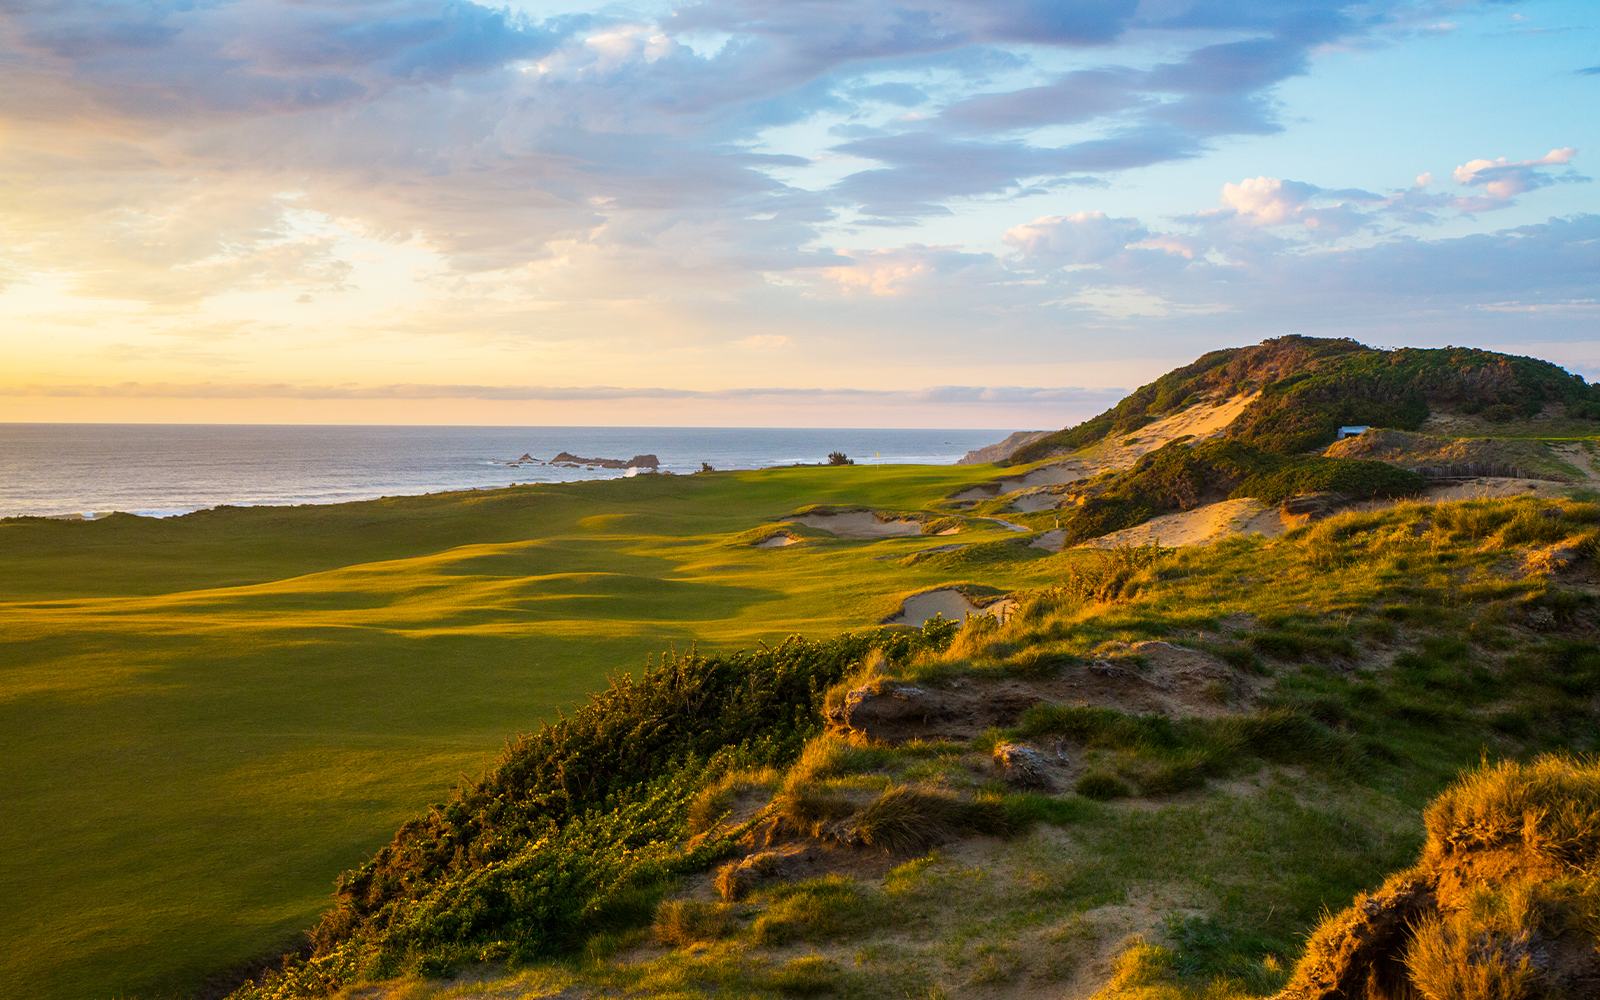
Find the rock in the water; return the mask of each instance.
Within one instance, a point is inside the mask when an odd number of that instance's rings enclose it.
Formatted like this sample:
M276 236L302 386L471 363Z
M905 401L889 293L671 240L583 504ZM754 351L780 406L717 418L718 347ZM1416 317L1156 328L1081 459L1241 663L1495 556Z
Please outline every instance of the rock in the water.
M624 469L629 467L630 463L618 459L586 458L577 456L565 451L563 451L551 460L551 464L569 464L610 469Z
M641 468L658 468L660 464L658 457L653 454L645 454L643 455L635 455L628 463L628 467Z

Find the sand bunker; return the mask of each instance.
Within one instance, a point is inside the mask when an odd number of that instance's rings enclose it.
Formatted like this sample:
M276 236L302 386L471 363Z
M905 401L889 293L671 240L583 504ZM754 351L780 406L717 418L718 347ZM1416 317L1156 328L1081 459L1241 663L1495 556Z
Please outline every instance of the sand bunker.
M800 539L792 535L782 533L771 536L756 544L755 547L768 548L786 547L798 543Z
M1106 549L1159 543L1164 546L1206 545L1229 537L1258 534L1273 538L1281 536L1287 529L1280 511L1254 499L1227 500L1192 510L1163 515L1139 525L1108 534L1084 543L1080 547Z
M1031 493L1016 498L1011 501L1013 507L1022 513L1031 513L1053 509L1060 503L1061 495L1053 493Z
M825 531L843 539L869 539L917 535L921 534L923 524L915 520L902 520L880 521L872 511L850 511L831 515L813 514L786 519L800 524Z
M912 595L905 599L900 612L883 620L883 624L907 624L920 627L938 614L949 621L962 622L970 615L995 615L1003 619L1015 605L1014 601L1003 599L982 607L973 604L959 591L952 588L943 588Z

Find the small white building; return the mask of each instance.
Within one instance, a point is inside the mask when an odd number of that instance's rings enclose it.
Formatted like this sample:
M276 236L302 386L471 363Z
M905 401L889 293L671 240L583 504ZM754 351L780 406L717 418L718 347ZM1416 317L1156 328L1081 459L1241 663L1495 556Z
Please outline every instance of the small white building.
M1338 435L1338 439L1341 440L1347 437L1361 434L1371 429L1367 424L1362 426L1343 426L1339 428Z

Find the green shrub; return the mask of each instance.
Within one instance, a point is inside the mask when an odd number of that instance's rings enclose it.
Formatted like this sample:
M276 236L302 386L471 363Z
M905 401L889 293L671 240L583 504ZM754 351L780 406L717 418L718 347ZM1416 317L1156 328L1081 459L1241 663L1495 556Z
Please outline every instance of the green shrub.
M1279 503L1291 496L1302 493L1333 492L1363 498L1410 496L1422 492L1427 480L1420 474L1378 461L1319 457L1300 459L1274 472L1250 476L1230 494L1235 498L1251 497L1269 504Z

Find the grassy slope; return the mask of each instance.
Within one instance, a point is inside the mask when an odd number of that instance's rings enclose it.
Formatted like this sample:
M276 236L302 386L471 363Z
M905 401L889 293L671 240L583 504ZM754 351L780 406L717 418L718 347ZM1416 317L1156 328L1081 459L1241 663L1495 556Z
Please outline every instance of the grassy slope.
M0 792L6 804L0 827L0 942L0 994L59 999L184 990L204 975L280 944L324 909L334 874L367 855L457 774L482 770L513 732L526 731L671 641L728 649L797 632L820 636L872 623L895 606L891 596L950 580L951 569L882 560L937 543L919 538L874 542L813 541L786 549L730 548L726 538L808 503L838 503L913 510L987 474L988 468L859 467L654 478L406 498L337 506L224 510L164 521L119 517L100 522L0 523ZM1031 582L1035 564L985 569L986 581L1010 587ZM973 540L1014 536L995 525Z
M1157 724L1107 716L1084 731L1060 727L1073 713L1030 712L1007 738L1067 739L1071 753L1144 789L1140 800L1096 805L1064 790L1027 837L958 843L877 878L808 880L763 889L700 929L679 927L664 950L645 932L590 942L589 957L507 974L492 967L467 970L480 985L412 979L338 995L411 1000L451 996L545 996L547 988L576 983L587 996L794 996L829 992L848 997L1054 994L1132 930L1154 930L1169 948L1112 986L1118 997L1255 997L1280 987L1317 918L1412 859L1421 841L1420 810L1463 766L1544 749L1595 750L1594 696L1600 689L1600 654L1592 640L1600 507L1519 499L1345 514L1273 542L1255 538L1159 555L1120 579L1116 601L1090 600L1078 583L1117 569L1123 555L1070 554L1080 574L1026 602L1008 623L964 632L946 652L894 664L891 675L924 686L1038 675L1040 664L1075 665L1116 654L1105 642L1160 638L1261 656L1277 682L1267 706L1291 728L1195 724L1161 733ZM840 772L795 764L782 788L804 770L818 795L877 792L896 783L927 784L965 794L990 793L981 738L970 744L863 750ZM1560 578L1537 568L1539 551L1576 545L1591 562ZM689 879L679 891L706 913L707 886Z

